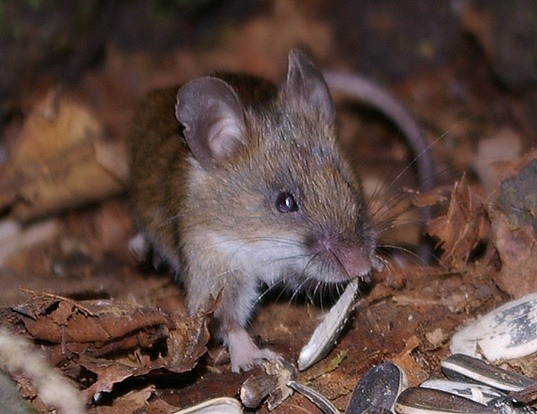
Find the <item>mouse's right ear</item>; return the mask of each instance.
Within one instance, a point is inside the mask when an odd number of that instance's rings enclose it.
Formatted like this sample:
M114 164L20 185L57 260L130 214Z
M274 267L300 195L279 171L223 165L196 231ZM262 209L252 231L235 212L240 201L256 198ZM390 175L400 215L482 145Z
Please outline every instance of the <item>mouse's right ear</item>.
M191 81L180 88L177 94L175 110L177 120L182 124L184 137L194 157L203 167L207 169L233 155L241 146L246 145L244 108L236 93L227 83L220 79L212 77L203 77Z
M297 49L294 49L289 52L288 59L288 68L287 77L283 89L284 94L290 103L296 108L305 113L318 115L322 120L332 125L335 120L335 107L329 89L323 76L303 52Z

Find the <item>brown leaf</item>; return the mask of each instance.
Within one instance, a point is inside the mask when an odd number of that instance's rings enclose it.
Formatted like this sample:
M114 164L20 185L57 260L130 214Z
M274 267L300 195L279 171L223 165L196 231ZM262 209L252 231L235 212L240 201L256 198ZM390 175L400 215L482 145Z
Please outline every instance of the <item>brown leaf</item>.
M107 342L119 339L148 327L158 325L171 326L169 319L162 313L156 309L129 304L106 301L83 301L80 306L74 306L72 301L61 298L51 298L51 306L47 307L47 312L37 315L33 318L21 318L23 324L30 334L36 339L58 344L65 342L85 343L100 342ZM21 312L21 306L16 309Z
M414 356L413 351L420 346L420 339L416 336L412 336L406 341L405 348L398 355L394 356L392 362L405 371L409 376L408 380L410 385L416 385L423 381L427 378L427 374L424 368Z
M488 219L480 196L476 188L469 185L464 177L456 183L451 194L448 210L445 215L432 219L427 228L427 232L438 240L438 246L442 248L444 252L440 260L442 264L456 270L463 270L473 250L487 233Z
M61 96L57 90L52 90L45 99L38 103L25 121L17 141L13 146L5 173L0 178L0 199L6 202L14 202L13 210L16 217L25 220L92 201L100 200L123 189L123 181L126 177L125 156L123 148L114 142L104 140L103 128L97 119L82 105ZM12 197L15 192L17 197Z
M164 358L167 369L177 372L182 372L185 365L192 364L200 358L207 350L205 346L209 340L210 336L205 317L200 315L193 318L185 318L183 314L175 313L170 315L176 328L170 332L167 342L168 355Z
M446 196L441 191L437 189L432 190L424 193L420 193L416 195L416 196L413 200L413 204L418 207L422 207L438 205L438 204L445 203L447 200Z
M206 318L202 316L190 319L175 313L172 318L179 326L180 330L170 329L166 344L167 355L160 355L156 360L138 357L138 363L128 365L121 361L97 359L85 356L80 360L80 364L84 369L93 373L97 376L98 380L83 392L88 399L102 392L111 392L114 386L130 378L153 374L157 375L163 373L182 373L190 370L195 366L197 361L206 351L206 344L209 338L209 334L206 324Z
M70 376L79 380L85 389L85 396L89 399L103 392L112 392L115 385L132 378L141 376L180 373L191 370L206 351L206 345L209 339L207 324L208 317L205 313L191 318L179 313L168 315L153 307L107 301L75 301L50 294L29 291L33 298L29 303L13 308L5 308L0 313L3 321L17 326L19 331L26 330L35 340L47 344L53 364L61 364L63 370Z
M135 389L119 397L114 401L112 413L116 413L120 412L125 413L132 413L137 412L137 410L143 409L145 413L146 411L145 407L149 400L154 394L156 386L152 385L148 385L142 389Z
M83 357L79 359L78 363L83 369L96 375L97 379L91 386L83 391L87 401L89 400L99 393L104 392L111 392L115 384L119 383L132 376L133 372L133 367L113 360L99 359L87 357Z

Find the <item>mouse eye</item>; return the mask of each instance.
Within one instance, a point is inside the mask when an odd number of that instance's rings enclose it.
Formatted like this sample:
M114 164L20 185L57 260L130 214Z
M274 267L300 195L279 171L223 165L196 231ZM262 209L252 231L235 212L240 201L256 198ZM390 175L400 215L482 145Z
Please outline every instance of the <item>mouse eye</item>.
M281 213L289 213L298 211L298 205L293 195L287 192L282 192L277 195L275 205L277 210Z

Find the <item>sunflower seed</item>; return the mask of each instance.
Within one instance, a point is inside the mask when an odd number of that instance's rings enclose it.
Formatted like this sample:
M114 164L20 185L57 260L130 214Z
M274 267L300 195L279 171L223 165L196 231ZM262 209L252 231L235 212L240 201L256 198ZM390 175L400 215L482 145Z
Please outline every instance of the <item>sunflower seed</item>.
M537 292L513 301L509 302L482 317L478 320L462 329L453 336L450 345L452 354L460 353L479 358L478 348L485 358L490 361L523 357L537 352Z
M501 414L533 414L537 413L537 410L534 409L511 398L507 397L501 397L491 401L487 405L495 410L496 413Z
M292 390L287 384L296 378L296 368L291 364L283 360L270 360L263 362L264 373L251 376L245 380L241 387L240 396L243 405L249 408L257 408L268 395L267 404L269 411L271 411L282 403L286 399L292 395Z
M314 389L310 387L292 380L287 384L292 388L299 393L303 395L316 405L324 414L341 414L341 412L335 407L331 401Z
M329 353L348 320L349 312L354 303L358 292L359 280L355 279L349 283L341 296L314 331L308 343L302 349L298 361L298 367L301 372L317 362Z
M472 380L505 391L520 391L536 384L534 381L521 374L512 371L508 371L473 357L461 354L455 354L441 362L441 366L444 373L448 378L456 380Z
M285 400L293 394L293 390L288 385L289 381L295 380L296 376L296 368L288 362L284 360L270 360L264 362L263 365L267 374L274 376L277 380L277 386L269 395L267 401L267 406L270 412L277 407Z
M493 409L484 405L462 397L442 391L438 390L416 387L405 389L399 396L396 401L394 407L396 413L401 414L491 414L495 413Z
M405 373L398 367L391 363L383 363L368 370L364 375L353 392L345 413L348 414L356 414L369 413L373 410L385 410L389 412L393 409L394 402L399 394L406 386L407 381Z
M263 373L251 376L245 380L241 387L240 394L240 398L244 406L248 408L257 408L261 403L278 385L278 381L276 377Z
M474 401L482 404L486 404L493 399L504 396L501 392L493 388L484 385L466 382L453 381L442 379L429 379L420 384L420 387L424 388L435 389L451 393Z
M222 397L210 400L209 400L195 406L182 410L173 412L172 414L239 414L243 413L242 406L239 401L233 398Z

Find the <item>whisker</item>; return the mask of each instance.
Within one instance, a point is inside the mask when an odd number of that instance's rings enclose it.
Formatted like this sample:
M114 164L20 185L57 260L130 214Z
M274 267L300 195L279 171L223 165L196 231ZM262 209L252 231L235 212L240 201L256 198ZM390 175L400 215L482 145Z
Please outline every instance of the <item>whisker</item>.
M319 288L324 288L324 285L321 285L320 281L318 281L315 285L315 286L311 294L310 296L309 294L310 303L313 303L313 297L316 297L314 296L319 295L319 297L323 297L322 296L319 292Z
M403 202L401 201L398 206L392 209L388 209L379 212L379 216L381 214L386 215L379 220L376 216L375 219L372 219L370 224L365 228L374 230L379 228L387 222L393 221L399 218L403 215L413 210L413 205L404 206ZM419 219L418 223L422 221Z
M416 253L410 249L406 247L400 245L388 244L382 243L384 244L379 244L380 249L381 248L388 249L395 251L399 251L404 253L409 256L413 260L414 264L423 265L427 265L427 263Z
M299 286L301 288L307 284L308 283L308 279L306 276L306 272L308 268L313 262L319 254L320 253L312 254L308 261L303 268L301 273L299 279L303 281ZM291 301L292 299L293 301L300 291L301 290L297 289L293 293L291 297Z
M228 243L242 242L244 245L259 242L276 242L283 245L295 246L301 246L304 244L297 240L283 238L281 237L257 236L245 237L228 238L217 242L211 243L206 246L212 247Z
M254 307L258 305L259 305L259 303L263 301L266 296L274 290L280 285L283 287L285 286L284 282L286 281L283 279L279 279L274 283L270 284L266 289L261 292L253 303ZM276 301L278 301L281 294L280 292L280 294L276 299Z
M398 209L407 202L409 197L402 196L400 192L395 195L383 200L383 203L377 205L375 209L369 211L371 221L376 224L369 227L370 229L379 230L381 234L394 227L393 225L386 225L386 222L392 222L395 218L400 216L413 208L411 204L400 212L394 212L394 209ZM421 157L430 152L431 148L436 145L450 133L451 129L439 135L430 143L417 154L413 158L394 178L391 173L380 182L368 197L368 206L375 205L374 200L379 198L381 192L389 193L407 172L412 167L416 164ZM437 174L434 170L434 164L429 165L430 172L426 173L426 163L418 163L419 188L422 192L427 191L433 188L435 184ZM418 222L422 231L432 216L432 208L429 206L419 208L421 220ZM423 244L420 249L426 263L430 260L430 248Z
M398 218L396 218L382 223L382 227L379 226L375 228L376 234L379 236L386 232L390 230L396 229L400 227L406 226L410 224L416 224L420 222L418 220Z
M309 281L307 279L303 279L297 287L293 292L289 299L288 304L289 305L297 300L298 297L301 292L305 291L305 289L304 288ZM309 299L307 295L305 296Z
M382 221L372 222L365 230L373 230L377 237L382 234L391 229L400 226L414 223L418 224L422 221L420 219L402 218L405 214L413 210L412 206L408 206L407 208L398 212L392 216L384 218Z
M369 205L370 206L369 211L370 217L373 218L380 214L387 209L389 211L397 207L401 204L405 202L411 203L413 194L403 190L401 190L395 193L387 193L391 195L387 196L389 197L377 195L371 198ZM371 209L371 206L376 206L376 209ZM383 202L378 202L381 200Z

